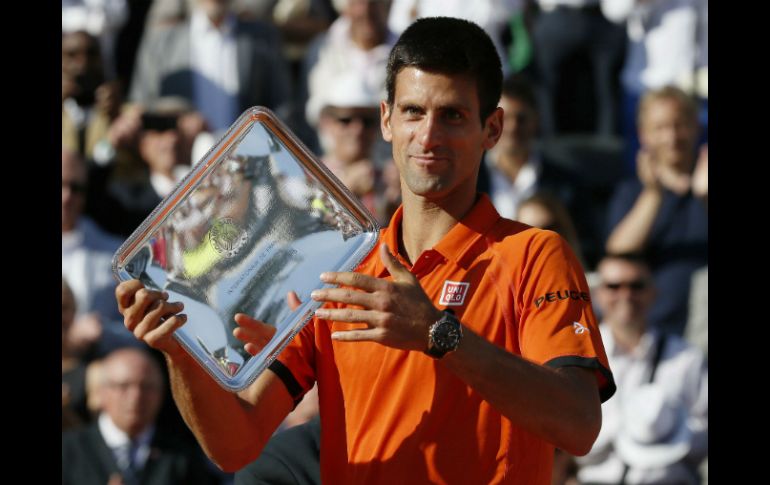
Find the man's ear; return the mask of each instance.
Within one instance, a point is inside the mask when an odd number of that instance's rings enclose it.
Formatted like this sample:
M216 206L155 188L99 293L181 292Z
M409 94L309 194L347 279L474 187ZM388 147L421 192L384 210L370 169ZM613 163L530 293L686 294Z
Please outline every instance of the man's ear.
M385 101L381 101L380 107L381 115L381 130L383 138L386 142L392 142L392 135L390 121L391 112L388 103Z
M503 118L504 112L501 107L497 107L486 119L484 128L486 132L486 135L484 145L485 150L489 150L495 146L501 137L503 125Z

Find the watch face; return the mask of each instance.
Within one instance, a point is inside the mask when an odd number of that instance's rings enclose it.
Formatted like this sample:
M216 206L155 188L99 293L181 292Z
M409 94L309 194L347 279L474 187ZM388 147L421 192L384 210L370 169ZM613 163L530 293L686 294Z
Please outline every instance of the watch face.
M435 327L432 337L434 345L440 350L445 352L454 350L458 344L460 337L460 332L459 327L448 322L442 322Z

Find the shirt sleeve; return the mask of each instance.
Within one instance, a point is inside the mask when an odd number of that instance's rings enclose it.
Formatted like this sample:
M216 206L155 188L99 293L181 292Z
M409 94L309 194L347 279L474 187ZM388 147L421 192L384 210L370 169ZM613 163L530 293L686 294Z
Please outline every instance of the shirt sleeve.
M553 367L576 366L591 369L596 373L602 403L615 393L615 385L592 306L590 291L580 264L566 241L553 231L537 231L526 248L523 264L518 269L518 287L516 291L517 310L519 314L519 342L522 356L537 363Z
M313 386L316 380L315 361L316 348L315 343L315 331L316 321L314 317L289 343L269 367L269 369L279 377L286 387L294 401L295 407Z

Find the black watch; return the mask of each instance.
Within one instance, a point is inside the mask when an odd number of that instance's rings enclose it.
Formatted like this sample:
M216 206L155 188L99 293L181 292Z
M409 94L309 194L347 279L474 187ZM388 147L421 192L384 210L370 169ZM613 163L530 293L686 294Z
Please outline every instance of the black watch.
M462 337L462 326L452 310L444 310L442 317L429 328L428 347L425 353L436 359L442 358L444 355L457 349Z

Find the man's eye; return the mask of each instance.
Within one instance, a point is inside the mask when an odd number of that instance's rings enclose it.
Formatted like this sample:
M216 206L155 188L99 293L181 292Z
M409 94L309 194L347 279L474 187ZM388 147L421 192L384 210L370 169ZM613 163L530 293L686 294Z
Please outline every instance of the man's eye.
M462 119L462 115L463 114L458 111L454 110L447 110L445 113L445 118L451 121L457 121Z

